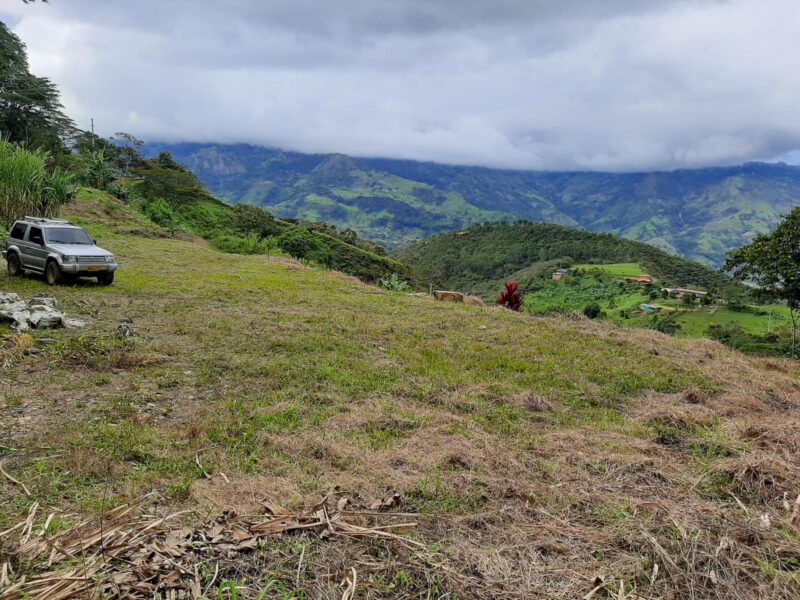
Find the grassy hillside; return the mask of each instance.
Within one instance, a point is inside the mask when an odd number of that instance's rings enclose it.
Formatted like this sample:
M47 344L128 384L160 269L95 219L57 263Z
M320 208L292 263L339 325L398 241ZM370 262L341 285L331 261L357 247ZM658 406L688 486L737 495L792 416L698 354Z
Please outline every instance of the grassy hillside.
M645 173L555 173L500 170L381 159L356 159L342 155L308 155L244 145L186 144L154 144L147 150L153 154L165 147L189 166L213 192L226 200L266 206L278 216L322 220L342 228L351 227L364 236L393 247L443 231L463 228L479 222L520 218L581 227L595 232L612 232L709 265L719 266L726 252L746 244L754 235L767 232L800 201L800 168L783 165L753 163L732 167Z
M202 240L167 237L135 212L109 197L85 193L65 214L85 224L99 243L115 252L121 266L115 284L48 288L40 279L0 277L0 289L28 296L54 294L66 312L89 320L87 329L34 332L32 343L3 337L0 407L0 452L5 472L30 490L30 496L4 476L0 491L0 533L26 519L34 501L42 508L32 516L34 538L51 512L47 536L146 492L157 491L135 510L161 516L187 510L167 523L174 533L161 539L162 552L182 536L211 540L217 523L238 515L263 515L271 502L298 513L312 510L323 494L350 498L356 511L396 491L401 503L377 523L395 522L397 539L300 532L267 536L240 553L211 542L194 541L185 571L175 570L177 582L196 582L207 598L256 598L283 590L281 598L340 598L344 576L357 571L356 598L457 598L613 597L776 598L798 597L800 531L782 502L800 491L800 387L796 362L748 358L711 341L682 340L647 331L624 331L595 322L555 320L381 291L335 272L310 268L288 258L223 254ZM11 584L47 571L45 561L15 559L9 552L26 529L0 534L0 563L9 561ZM90 582L105 582L109 570L133 568L110 557ZM116 335L121 322L137 330L133 339ZM79 551L70 567L79 579L84 558ZM366 515L354 518L366 528L377 521Z
M463 231L441 234L411 245L398 252L399 257L442 285L493 299L505 279L516 279L525 288L528 282L537 279L543 270L547 271L556 266L568 266L577 263L636 263L665 284L706 289L720 288L731 294L742 293L729 277L699 264L684 260L648 245L608 234L598 234L552 224L520 222L512 224L499 223L476 226Z
M321 224L278 220L260 208L244 206L235 207L221 201L206 190L195 175L176 164L173 168L164 168L155 160L136 170L137 177L125 180L123 187L133 206L138 209L163 228L172 231L178 230L195 234L211 241L220 250L243 254L263 254L278 250L325 267L336 269L372 282L396 272L403 280L411 277L410 269L405 265L387 256L385 250L377 244L361 239L351 230L340 232L334 227Z

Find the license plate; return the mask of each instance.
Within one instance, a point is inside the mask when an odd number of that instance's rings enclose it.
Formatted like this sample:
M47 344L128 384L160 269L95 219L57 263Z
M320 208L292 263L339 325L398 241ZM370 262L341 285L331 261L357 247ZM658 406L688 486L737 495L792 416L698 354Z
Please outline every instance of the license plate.
M88 269L89 272L96 272L101 271L101 267L97 266L92 266L88 267Z

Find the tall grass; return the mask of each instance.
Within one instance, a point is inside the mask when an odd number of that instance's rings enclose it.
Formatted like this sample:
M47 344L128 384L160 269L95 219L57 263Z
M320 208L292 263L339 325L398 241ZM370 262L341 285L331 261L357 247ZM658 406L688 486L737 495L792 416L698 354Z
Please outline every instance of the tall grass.
M71 200L77 191L70 174L57 167L52 173L47 170L49 155L44 151L30 151L4 140L0 140L0 224L7 228L14 220L26 215L31 215L51 217L56 215L60 207Z

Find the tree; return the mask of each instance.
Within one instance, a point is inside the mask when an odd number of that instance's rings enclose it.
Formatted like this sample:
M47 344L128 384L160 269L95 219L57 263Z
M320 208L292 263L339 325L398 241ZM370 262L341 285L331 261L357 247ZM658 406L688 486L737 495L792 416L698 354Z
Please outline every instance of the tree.
M279 233L279 228L272 214L259 207L243 204L236 204L233 209L233 225L235 230L242 235L255 234L260 238L267 237Z
M694 305L696 301L696 298L695 294L689 293L685 293L682 299L683 304L684 304L688 306Z
M73 122L63 113L58 90L49 79L36 76L30 73L25 47L21 40L9 30L5 23L0 22L0 133L10 141L23 143L30 147L37 147L57 151L61 149L63 140L71 135L75 130Z
M174 160L170 151L164 150L159 153L157 160L158 164L164 169L181 170L181 166Z
M729 253L723 269L737 279L755 284L758 288L760 298L785 302L789 309L792 322L792 337L791 356L796 357L798 326L798 312L800 308L800 207L796 207L783 219L772 233L757 236L748 245Z
M140 166L145 164L141 154L141 149L145 143L142 140L127 132L117 132L110 139L116 149L116 158L119 166L125 174L129 173L131 166Z
M593 303L586 306L583 310L583 314L590 319L596 319L600 315L601 311L601 307L597 303Z
M648 328L670 335L675 335L680 331L681 327L679 323L673 318L660 318L655 313L648 323Z

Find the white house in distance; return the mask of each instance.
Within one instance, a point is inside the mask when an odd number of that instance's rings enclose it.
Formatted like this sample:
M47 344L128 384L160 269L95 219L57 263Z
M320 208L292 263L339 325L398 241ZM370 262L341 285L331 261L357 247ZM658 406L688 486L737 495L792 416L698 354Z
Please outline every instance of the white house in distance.
M708 292L702 291L683 288L668 288L666 287L661 289L669 294L674 293L677 299L683 299L683 297L690 294L700 299L708 295Z

